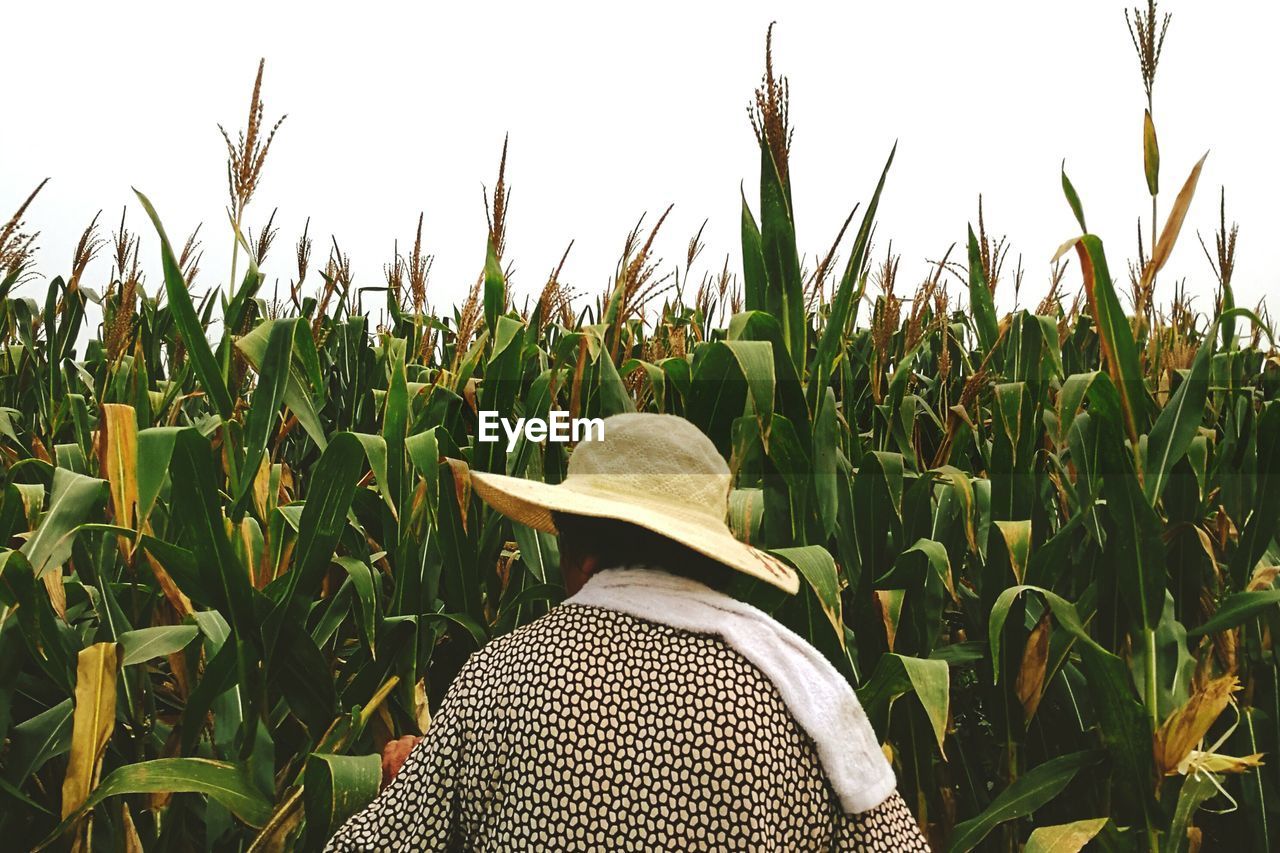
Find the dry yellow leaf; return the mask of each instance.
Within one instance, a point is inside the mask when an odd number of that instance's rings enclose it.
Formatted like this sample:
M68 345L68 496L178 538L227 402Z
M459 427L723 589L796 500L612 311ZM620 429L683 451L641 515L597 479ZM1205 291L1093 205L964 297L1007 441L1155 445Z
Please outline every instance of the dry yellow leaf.
M1170 255L1178 237L1194 194L1204 163L1208 156L1207 151L1194 167L1176 198L1167 218L1151 257L1142 273L1142 287L1146 288L1159 270L1163 267Z
M1051 630L1050 613L1047 609L1028 639L1020 669L1017 677L1015 689L1024 710L1025 718L1029 721L1035 714L1042 697L1046 671Z
M121 807L121 824L125 853L144 853L144 847L137 831L127 804L122 802Z
M194 612L193 606L189 598L181 591L163 566L149 551L144 548L142 554L165 595L179 617L183 617Z
M1259 567L1255 570L1246 590L1250 592L1264 590L1271 588L1280 572L1280 566L1267 566L1265 567Z
M84 803L97 783L104 751L114 729L116 702L117 673L119 668L119 649L115 642L93 644L79 652L78 659L72 737L66 773L62 789L62 817L66 818Z
M415 684L414 695L414 702L415 720L420 734L425 734L431 722L431 717L425 685L425 680L420 680Z
M1166 719L1155 736L1155 756L1158 770L1162 776L1176 773L1183 762L1201 742L1212 725L1226 708L1232 695L1239 687L1239 680L1231 674L1210 681L1190 696L1186 702Z
M270 500L271 496L272 465L269 456L264 454L254 478L252 495L255 507L260 517L264 519L269 518L270 511L274 509L274 503Z
M1251 755L1238 757L1196 750L1192 750L1186 762L1189 768L1195 772L1219 773L1243 773L1250 769L1263 765L1263 753L1256 753Z
M453 475L456 497L459 509L462 529L465 533L467 529L467 517L471 493L471 481L469 467L465 461L449 457L445 457Z
M49 596L53 609L64 622L66 621L66 594L63 579L63 570L59 565L45 571L41 577Z
M138 496L137 471L138 467L137 450L138 446L136 414L133 407L121 404L102 404L99 425L100 474L108 480L113 517L117 525L133 529Z
M886 633L888 649L891 653L894 649L897 629L904 600L904 590L875 590L876 601Z

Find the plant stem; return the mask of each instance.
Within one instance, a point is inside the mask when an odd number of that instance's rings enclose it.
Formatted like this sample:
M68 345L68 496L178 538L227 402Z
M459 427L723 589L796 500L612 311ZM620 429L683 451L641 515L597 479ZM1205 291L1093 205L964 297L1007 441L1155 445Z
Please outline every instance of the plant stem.
M234 294L235 288L235 280L236 276L242 214L242 210L237 205L237 212L234 219L233 238L233 250L230 275L228 282L228 291Z
M1145 665L1146 701L1149 717L1151 721L1153 734L1160 724L1157 694L1156 644L1154 629L1147 627L1144 631L1144 639L1147 651Z
M233 295L236 291L235 278L236 276L241 223L243 210L243 206L237 203L236 212L233 221L233 247L230 276L227 285L227 292ZM221 363L220 367L223 375L223 383L230 383L232 358L230 345L232 330L224 327L224 346L220 347ZM224 315L224 323L226 319Z

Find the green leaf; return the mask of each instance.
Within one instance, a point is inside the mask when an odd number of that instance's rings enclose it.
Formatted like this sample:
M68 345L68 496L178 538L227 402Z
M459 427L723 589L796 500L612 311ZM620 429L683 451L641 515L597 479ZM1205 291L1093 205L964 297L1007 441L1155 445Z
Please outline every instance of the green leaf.
M492 337L499 316L506 307L506 281L492 239L486 239L486 258L484 266L484 311L485 323Z
M170 311L203 389L209 396L219 414L225 419L231 419L233 412L233 404L217 362L205 334L204 327L197 315L179 265L159 217L148 198L138 190L134 191L153 224L160 240L165 289Z
M599 371L599 383L600 417L607 417L615 414L635 412L635 405L620 376L612 359L606 351L602 351L597 360Z
M163 758L121 766L108 775L77 810L69 815L36 849L47 847L75 824L90 809L110 797L128 794L149 793L196 793L208 796L251 826L262 826L271 817L271 803L255 788L245 765L199 758Z
M806 355L807 328L805 322L805 297L801 273L789 184L781 172L782 164L775 163L771 147L762 140L760 145L761 155L760 199L761 213L761 241L766 279L765 304L768 311L780 320L787 349L798 371L802 369Z
M658 365L636 358L630 358L623 363L620 369L620 375L629 377L635 370L642 370L649 383L650 390L655 407L659 413L665 413L664 409L666 378L666 373ZM543 417L546 413L539 413L538 417Z
M1159 414L1147 438L1144 491L1150 503L1155 504L1162 494L1174 466L1185 454L1204 417L1216 328L1211 328L1206 334L1194 358L1189 372Z
M54 472L49 506L43 514L39 525L20 549L30 562L35 577L39 578L45 571L62 565L70 558L76 530L107 495L107 481L89 477L58 467Z
M176 436L171 460L172 512L181 521L191 540L191 554L195 557L201 579L214 596L210 603L224 614L234 631L244 639L257 633L251 605L251 588L245 568L236 557L228 540L219 498L219 482L209 442L195 428L188 428Z
M746 381L757 417L765 430L772 421L775 385L775 377L772 347L769 343L761 341L732 340L717 344L727 347L737 360L742 374Z
M279 689L294 716L301 722L314 742L329 728L338 712L336 690L330 669L330 663L300 622L291 621L283 627L275 653L267 659L270 682Z
M316 465L302 513L293 566L287 574L285 586L264 629L269 660L284 623L298 623L305 614L309 602L315 594L332 559L339 537L347 522L347 516L365 460L364 449L355 435L349 432L335 434Z
M540 582L545 583L558 572L559 559L558 540L552 535L513 521L512 529L522 560L533 576Z
M998 321L993 298L982 263L980 246L971 226L969 226L968 235L969 296L980 347L984 354L991 352L999 335Z
M259 378L244 422L243 441L245 457L241 470L240 501L245 500L252 492L255 477L259 468L286 393L294 351L295 327L300 321L290 320L271 324L267 346L259 373Z
M260 375L264 371L270 338L276 324L292 325L294 332L294 358L290 361L283 397L284 402L297 418L309 437L323 450L327 443L327 432L320 418L312 390L320 388L319 368L310 329L306 324L286 319L278 319L261 322L248 334L238 339L235 345Z
M375 637L377 605L373 572L366 562L351 557L337 556L333 560L346 571L356 595L356 605L354 609L357 624L361 629L363 637L372 657L376 660L375 645Z
M1086 234L1074 241L1081 267L1086 292L1097 329L1100 345L1107 369L1120 395L1128 434L1131 440L1136 443L1138 435L1145 430L1148 420L1147 393L1129 318L1124 314L1109 273L1101 240L1092 234Z
M1145 110L1144 115L1143 142L1143 152L1144 174L1150 196L1156 196L1159 191L1159 175L1160 157L1156 131L1150 110Z
M889 710L894 700L907 693L914 692L921 703L930 722L939 751L943 751L949 714L950 687L948 663L941 659L924 659L888 653L881 656L871 676L856 692L881 740L886 736Z
M10 737L10 745L4 768L0 773L7 780L16 785L22 785L31 774L37 771L50 759L66 753L71 744L73 706L72 700L68 698L13 727Z
M154 427L138 431L138 505L139 525L149 517L157 502L169 469L176 437L186 427Z
M1025 519L1031 514L1035 485L1033 469L1038 431L1036 427L1037 407L1026 382L996 384L993 411L993 436L990 470L992 485L992 519L997 520Z
M945 547L937 541L921 538L898 556L889 572L876 580L876 588L905 590L904 612L900 618L895 649L920 656L929 656L941 632L943 611L947 593L955 594L950 563Z
M1272 401L1263 407L1257 426L1256 498L1229 565L1229 572L1238 588L1245 586L1255 567L1266 552L1280 525L1280 402Z
M1163 524L1143 493L1134 470L1133 459L1117 430L1104 430L1098 445L1103 476L1102 493L1106 500L1106 510L1112 521L1106 556L1116 575L1118 587L1128 610L1134 617L1136 626L1145 631L1154 630L1160 619L1167 581L1166 549L1162 539Z
M328 840L350 816L361 810L377 796L381 780L381 758L376 754L353 756L313 753L308 756L305 768L303 786L308 835L318 848Z
M1196 637L1228 630L1239 626L1280 603L1280 590L1270 589L1268 590L1239 592L1230 595L1222 600L1213 616L1201 625L1188 632L1188 637Z
M1203 803L1219 792L1214 780L1221 778L1207 772L1190 774L1185 778L1181 786L1174 812L1162 849L1162 853L1183 853L1189 849L1187 831L1193 826L1194 816Z
M739 192L742 196L741 219L741 235L744 277L744 287L745 307L747 311L766 311L768 307L765 303L767 286L762 243L759 229L749 207L744 193Z
M959 502L966 542L971 552L977 552L976 519L976 502L972 480L966 473L951 465L944 465L931 472L946 478L950 483L955 499Z
M726 331L726 341L756 341L770 343L773 362L772 375L774 380L776 399L776 411L789 419L803 433L807 433L810 416L803 389L796 367L787 352L780 325L772 315L759 311L746 311L733 316ZM663 362L664 367L673 360L668 359Z
M865 286L864 267L882 191L896 152L896 142L885 163L875 189L864 213L858 232L850 249L849 258L831 303L831 308L822 331L815 354L809 392L812 407L816 408L822 389L827 387L838 360L843 357L849 326L855 315Z
M186 647L197 635L199 631L195 625L172 625L138 629L121 633L117 639L123 651L123 665L127 666L144 662L175 653Z
M1118 821L1153 822L1159 810L1153 795L1157 779L1152 750L1153 728L1147 712L1135 693L1129 669L1122 659L1094 644L1080 644L1082 670L1089 687L1100 737L1111 758L1113 773L1112 795L1117 803L1113 815Z
M769 551L790 565L803 577L813 590L837 638L844 644L844 627L838 570L834 560L825 547L814 545L775 549Z
M1026 773L1002 791L980 815L956 825L949 850L953 853L966 853L976 847L990 832L1003 823L1030 815L1057 797L1082 769L1096 765L1103 757L1097 751L1081 751L1049 760Z
M695 352L692 379L692 391L686 406L686 417L711 438L723 455L728 457L731 444L731 428L734 420L744 413L748 392L748 385L739 362L731 349L721 342L700 345Z
M861 468L856 473L853 486L853 505L859 509L854 515L854 525L862 574L866 585L891 566L892 556L889 552L890 534L898 535L902 529L902 503L904 472L904 460L901 454L878 451L871 451L863 456Z
M838 467L840 431L837 416L837 404L833 388L827 388L814 419L813 442L813 479L817 500L817 509L823 532L829 538L836 532L839 499L837 471Z
M0 551L0 626L16 615L17 633L27 646L32 659L38 664L44 676L54 683L64 696L74 693L74 674L76 670L76 656L83 643L74 632L62 630L64 624L54 609L47 588L35 578L29 561L19 551Z
M1082 233L1088 232L1082 207L1079 197L1074 187L1068 177L1065 171L1065 160L1062 165L1061 174L1061 181L1063 192L1076 219L1079 224Z
M355 433L363 448L381 498L391 512L393 518L398 518L397 506L393 498L388 469L388 448L386 440L380 435L374 435L363 433Z
M246 569L236 556L227 535L224 516L219 501L219 479L216 474L210 443L195 427L181 431L175 440L170 472L173 484L172 510L189 535L200 578L212 595L211 604L224 614L236 637L232 647L240 688L237 692L242 720L246 724L255 719L258 678L257 661L260 657L259 626L253 608L253 590Z
M1107 825L1109 818L1101 818L1080 820L1069 823L1037 828L1030 834L1022 853L1078 853Z
M1073 604L1048 590L1028 585L1019 585L1004 590L997 599L990 613L988 628L988 639L993 662L993 669L996 681L999 679L1003 628L1014 601L1026 592L1034 592L1043 596L1059 625L1073 637L1089 645L1098 645L1089 635Z

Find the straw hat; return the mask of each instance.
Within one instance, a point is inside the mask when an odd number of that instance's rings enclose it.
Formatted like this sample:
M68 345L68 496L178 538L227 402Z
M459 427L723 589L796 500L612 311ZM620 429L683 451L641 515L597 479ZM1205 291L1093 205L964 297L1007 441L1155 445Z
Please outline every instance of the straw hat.
M567 476L559 485L475 471L470 472L475 491L498 512L535 529L557 534L552 513L557 512L622 521L653 531L730 567L794 594L800 589L797 574L780 560L736 540L726 522L732 475L713 443L690 422L677 416L654 414L621 414L604 419L604 439L579 443L570 457Z

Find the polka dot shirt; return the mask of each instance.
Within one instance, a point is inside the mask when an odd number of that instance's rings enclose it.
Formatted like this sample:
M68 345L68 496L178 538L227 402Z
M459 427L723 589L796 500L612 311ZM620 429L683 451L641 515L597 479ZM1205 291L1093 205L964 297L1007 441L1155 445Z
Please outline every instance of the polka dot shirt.
M901 797L896 793L875 809L856 815L844 814L823 774L812 740L797 726L774 686L748 661L716 637L691 633L609 610L569 604L475 652L455 680L428 730L393 781L369 807L350 818L328 845L330 851L719 850L802 851L928 851L928 847Z

